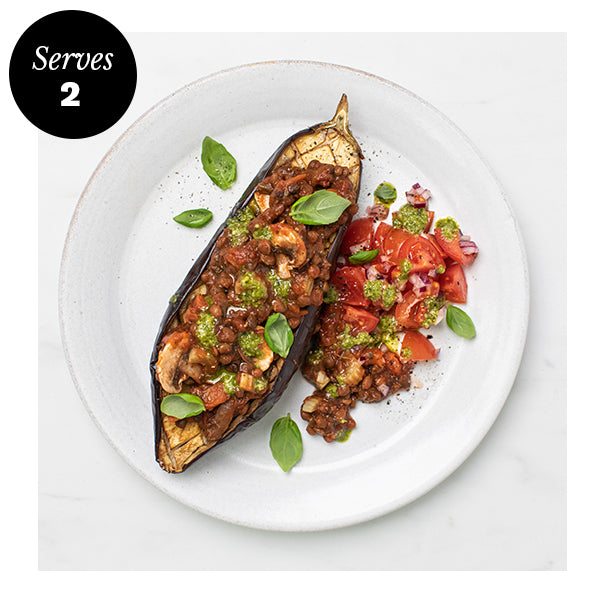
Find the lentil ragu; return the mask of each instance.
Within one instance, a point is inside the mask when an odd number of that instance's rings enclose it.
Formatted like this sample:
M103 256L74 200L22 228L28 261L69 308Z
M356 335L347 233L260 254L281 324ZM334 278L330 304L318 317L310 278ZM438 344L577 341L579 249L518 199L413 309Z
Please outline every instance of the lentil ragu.
M320 326L315 347L308 355L302 369L303 375L318 388L315 392L304 400L301 410L301 417L308 422L307 431L312 435L320 435L328 442L343 439L349 431L355 428L356 424L349 411L355 407L358 400L367 403L379 402L397 391L409 388L411 375L414 365L413 361L401 361L396 353L388 351L383 343L379 348L380 336L372 334L366 339L352 330L344 319L344 305L337 302L327 306L321 315Z
M305 168L285 166L277 168L259 184L251 202L230 221L217 240L207 268L181 308L179 324L162 337L156 369L157 378L167 394L189 393L199 397L206 408L205 412L178 422L174 417L164 417L182 426L184 421L197 420L207 440L218 440L237 416L246 414L251 401L268 393L285 359L273 352L264 339L264 325L270 315L280 313L286 317L291 329L297 329L309 306L320 306L327 291L331 268L326 255L341 225L351 219L357 211L356 200L357 193L348 177L348 168L313 161ZM289 217L290 208L295 201L320 189L331 190L351 202L337 222L329 225L306 226Z

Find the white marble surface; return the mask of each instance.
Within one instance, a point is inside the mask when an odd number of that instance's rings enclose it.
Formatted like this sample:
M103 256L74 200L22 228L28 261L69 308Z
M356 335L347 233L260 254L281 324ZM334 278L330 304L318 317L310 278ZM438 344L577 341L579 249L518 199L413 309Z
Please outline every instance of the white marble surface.
M566 568L566 297L561 285L566 268L564 240L566 209L566 39L561 34L338 34L334 38L320 34L130 34L129 38L138 62L138 89L129 111L112 129L89 140L62 140L39 135L39 332L40 354L39 381L44 400L39 403L39 567L43 570L346 570L561 570ZM520 224L528 254L531 284L531 311L529 333L520 370L506 405L486 439L460 469L430 493L404 508L370 522L334 531L296 534L251 530L215 520L176 503L132 471L96 428L79 399L65 364L58 327L57 284L62 245L77 199L94 168L118 136L144 111L174 90L206 74L238 64L271 59L309 59L348 65L388 78L422 96L452 119L477 145L505 187Z

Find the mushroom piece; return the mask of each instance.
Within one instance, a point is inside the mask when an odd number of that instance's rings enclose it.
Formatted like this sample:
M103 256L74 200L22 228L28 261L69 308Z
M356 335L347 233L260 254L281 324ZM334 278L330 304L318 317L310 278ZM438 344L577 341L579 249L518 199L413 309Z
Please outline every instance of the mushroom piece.
M280 254L276 255L277 270L278 276L282 279L286 279L286 280L291 278L290 263L289 259L286 255Z
M199 364L205 366L211 366L218 362L212 353L204 348L198 347L192 347L190 351L189 356L187 359L188 362L194 364Z
M284 223L277 223L271 225L272 238L271 242L275 249L278 274L282 279L288 279L291 277L290 268L296 268L301 266L306 261L307 257L306 245L301 234L295 229L289 225Z
M179 369L179 365L187 351L184 347L169 342L160 350L156 366L156 373L159 381L162 387L167 393L172 394L180 393L182 388L182 383L188 376Z
M344 352L341 358L343 365L343 369L341 375L344 384L351 386L356 386L361 382L364 376L364 369L356 357L350 352Z
M269 208L270 204L270 194L262 193L257 191L254 195L254 199L255 199L262 213Z
M160 351L158 357L156 367L156 374L159 381L164 390L170 394L180 393L182 388L182 383L187 377L191 377L197 381L201 380L203 368L198 364L200 361L190 361L190 354L194 352L193 343L193 337L189 331L182 331L177 329L165 337L165 344Z
M178 368L182 374L193 379L197 383L201 383L206 375L206 369L198 364L192 363L182 360L179 364ZM181 385L179 390L181 392Z
M197 347L192 347L188 356L183 357L179 364L179 369L188 376L199 383L204 380L205 376L216 372L219 367L218 359L209 351L203 348Z
M253 363L256 367L264 372L268 369L272 362L273 362L274 356L273 350L269 347L264 336L264 327L260 327L256 329L256 333L257 333L263 337L262 341L259 347L260 352L260 356L253 359Z
M302 295L310 295L314 288L314 279L306 273L299 273L295 278L292 284L292 289L295 295L298 297Z
M238 375L238 385L240 389L250 392L254 392L255 388L255 379L253 376L246 373L241 373L241 371Z
M301 409L302 412L308 413L312 413L316 409L320 402L321 402L322 398L315 396L308 396L303 402Z
M319 370L315 378L315 382L317 385L319 389L323 389L330 381L330 378L329 378L324 370Z
M264 327L257 327L254 332L261 337L261 341L258 347L258 356L254 357L250 357L245 354L241 348L238 348L238 351L244 360L264 372L270 367L274 359L274 352L268 345L264 336Z

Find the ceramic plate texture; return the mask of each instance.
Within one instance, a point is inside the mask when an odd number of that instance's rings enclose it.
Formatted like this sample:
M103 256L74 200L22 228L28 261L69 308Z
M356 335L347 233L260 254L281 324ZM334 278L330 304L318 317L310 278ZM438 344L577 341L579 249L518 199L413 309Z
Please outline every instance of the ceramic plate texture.
M276 62L249 65L221 72L188 85L149 110L117 142L94 172L77 206L65 246L60 283L60 312L65 350L75 384L89 412L107 438L133 468L170 496L204 513L245 526L277 530L302 531L333 528L365 521L397 509L427 492L459 466L487 433L502 407L518 369L526 335L529 299L526 259L515 218L495 177L470 141L441 113L407 90L369 74L334 65L309 62ZM279 402L263 420L207 454L182 474L163 473L154 459L149 363L153 342L168 302L196 258L265 160L291 133L332 117L342 92L348 94L350 126L365 155L359 204L365 209L372 201L372 192L382 180L393 182L401 195L416 181L432 191L436 217L452 215L480 246L480 256L468 270L469 300L465 308L478 327L475 340L460 339L442 323L432 331L434 344L441 349L439 361L416 365L415 376L424 385L376 405L359 405L353 413L358 425L348 442L330 444L307 434L299 413L301 401L313 389L297 373ZM304 457L288 474L282 472L271 456L268 443L272 422L289 412L302 429ZM224 192L209 181L200 164L201 141L206 134L222 142L239 162L237 182ZM204 229L185 229L171 219L185 209L209 207L215 215Z

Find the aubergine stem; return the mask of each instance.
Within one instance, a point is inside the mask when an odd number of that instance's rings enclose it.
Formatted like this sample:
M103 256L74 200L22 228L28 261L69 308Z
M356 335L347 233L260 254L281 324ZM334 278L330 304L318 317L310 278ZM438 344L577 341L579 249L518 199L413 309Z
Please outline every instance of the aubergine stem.
M360 158L363 158L360 148L350 131L349 127L348 112L348 100L346 94L343 93L333 118L328 123L322 124L326 127L330 127L335 129L342 134L345 139L352 145L355 146Z
M287 147L282 150L280 156L275 164L275 168L287 164L305 169L313 158L323 163L338 165L349 168L349 177L356 190L358 190L360 179L360 161L362 154L359 145L350 132L348 121L348 98L343 94L334 115L331 120L311 127L307 130L298 134L291 139Z

